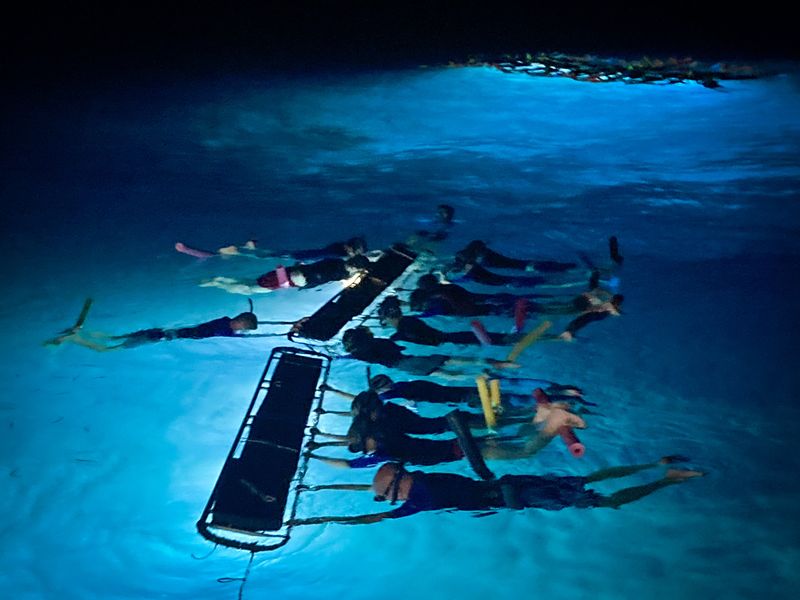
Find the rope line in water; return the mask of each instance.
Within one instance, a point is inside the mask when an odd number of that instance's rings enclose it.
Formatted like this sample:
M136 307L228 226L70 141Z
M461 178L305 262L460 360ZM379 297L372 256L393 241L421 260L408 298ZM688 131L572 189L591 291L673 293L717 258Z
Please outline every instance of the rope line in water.
M230 583L238 581L242 581L241 582L238 594L238 600L242 600L244 587L250 574L251 568L255 554L254 552L250 552L250 558L244 574L242 577L222 577L217 579L217 583Z
M204 556L197 556L193 553L190 555L193 559L198 560L204 560L211 556L217 548L218 544L215 543L211 550Z

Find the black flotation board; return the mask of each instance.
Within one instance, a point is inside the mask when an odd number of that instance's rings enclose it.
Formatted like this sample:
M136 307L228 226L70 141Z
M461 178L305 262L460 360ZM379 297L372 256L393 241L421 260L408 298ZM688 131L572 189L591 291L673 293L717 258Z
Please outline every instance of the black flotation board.
M290 340L297 337L320 341L328 341L333 337L354 317L360 314L396 279L415 261L417 254L405 246L398 244L384 251L381 257L370 266L369 272L325 304L311 316L302 320L290 334Z
M307 465L307 459L301 460L301 450L314 398L321 404L320 379L326 381L331 359L324 354L288 347L276 347L272 352L206 507L197 523L198 531L207 539L225 546L256 551L275 549L288 541L290 527L284 527L284 518L290 498L295 498L289 509L292 515L296 507L297 491L291 482L301 479Z

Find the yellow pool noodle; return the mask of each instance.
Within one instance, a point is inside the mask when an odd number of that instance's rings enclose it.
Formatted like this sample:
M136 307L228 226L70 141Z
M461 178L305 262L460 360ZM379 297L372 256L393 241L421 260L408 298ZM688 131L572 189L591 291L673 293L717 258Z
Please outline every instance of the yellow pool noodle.
M492 406L488 387L487 385L485 376L476 377L476 382L480 398L486 424L489 429L494 428L496 424L496 418Z
M498 379L491 379L489 382L490 390L491 404L493 409L499 407L501 403L500 390L500 384Z
M549 321L544 321L535 329L530 332L513 347L506 360L510 362L514 362L524 350L530 346L546 331L551 327L552 323Z

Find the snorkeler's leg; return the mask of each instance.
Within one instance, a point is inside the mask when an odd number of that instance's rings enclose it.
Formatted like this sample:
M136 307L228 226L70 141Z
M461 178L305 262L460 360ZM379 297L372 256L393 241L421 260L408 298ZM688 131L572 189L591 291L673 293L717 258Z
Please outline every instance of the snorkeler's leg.
M205 280L200 283L200 287L217 287L230 293L234 293L246 295L257 293L265 293L273 291L273 290L256 285L232 278L218 276L209 280Z
M685 469L670 469L662 479L647 484L625 488L614 493L609 496L602 496L599 505L600 507L618 508L623 505L640 499L664 487L684 482L688 479L705 476L705 472Z
M554 437L544 434L539 431L535 431L527 440L518 441L509 439L497 441L490 438L481 439L481 452L484 458L488 460L510 460L514 459L527 458L534 455L547 445ZM525 431L521 427L520 432ZM523 432L522 437L526 437Z
M430 375L432 375L445 380L461 380L467 375L462 371L445 367L441 367L435 371Z
M667 455L655 462L636 465L613 467L599 470L585 477L587 482L595 482L608 479L619 478L627 476L649 469L678 462L685 462L689 460L688 458L680 455Z
M87 339L76 333L64 338L63 342L70 342L99 352L103 352L119 348L121 345L110 346L96 341Z

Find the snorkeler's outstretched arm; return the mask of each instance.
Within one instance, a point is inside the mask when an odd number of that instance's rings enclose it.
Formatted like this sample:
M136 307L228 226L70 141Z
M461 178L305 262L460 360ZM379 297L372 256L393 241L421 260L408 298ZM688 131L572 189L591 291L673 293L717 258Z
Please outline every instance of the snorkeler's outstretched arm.
M322 409L315 409L315 412L319 414L326 414L340 416L352 416L352 411L337 411ZM327 435L324 432L323 435Z
M343 468L351 468L350 462L345 459L336 458L323 456L315 454L312 452L308 452L307 455L308 458L312 458L328 464L332 466Z
M349 436L338 434L328 433L320 430L316 427L312 427L309 432L313 435L320 435L326 437L330 439L339 440L347 440ZM326 411L326 414L331 414L331 412ZM347 414L348 415L352 414L349 411Z
M304 519L291 519L285 524L290 525L312 525L329 523L348 524L367 524L380 522L384 519L393 517L393 511L388 511L384 512L365 515L349 516L328 516L312 517Z
M321 385L320 384L319 389L323 391L329 391L340 396L351 400L355 398L356 396L350 393L333 387L325 383ZM329 410L325 412L330 412Z

